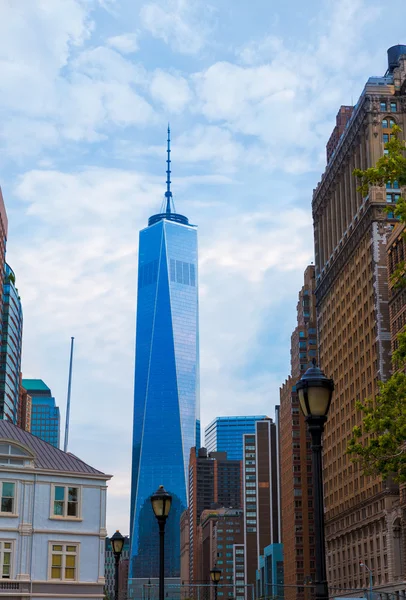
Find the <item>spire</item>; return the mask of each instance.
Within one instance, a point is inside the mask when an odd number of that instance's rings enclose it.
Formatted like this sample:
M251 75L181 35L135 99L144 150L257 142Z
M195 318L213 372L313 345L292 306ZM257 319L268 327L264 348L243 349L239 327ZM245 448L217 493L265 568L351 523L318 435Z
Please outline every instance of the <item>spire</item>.
M166 214L171 213L171 203L172 193L170 189L171 182L170 177L171 172L170 167L171 160L170 159L170 127L168 122L168 127L167 134L168 132L167 145L167 179L166 181L167 189L165 193L166 201Z

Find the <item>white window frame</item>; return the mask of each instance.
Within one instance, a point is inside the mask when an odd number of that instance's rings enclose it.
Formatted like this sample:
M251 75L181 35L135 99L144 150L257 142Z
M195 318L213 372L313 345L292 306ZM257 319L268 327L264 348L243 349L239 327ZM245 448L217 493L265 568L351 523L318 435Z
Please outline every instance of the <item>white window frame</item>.
M74 541L66 541L54 540L48 542L48 581L57 582L76 582L80 581L79 576L80 552L80 542ZM67 555L66 550L66 546L76 546L77 549L75 554L76 558L75 569L75 579L65 579L65 573L66 563L65 559ZM56 552L56 554L62 554L61 578L52 578L52 557L54 553L53 548L54 545L58 545L63 547L62 552ZM73 553L68 553L68 555L73 555Z
M51 486L50 511L50 519L54 520L73 521L82 521L82 486L75 484L56 483L52 483ZM77 516L67 515L68 503L68 488L74 488L78 489ZM54 514L55 488L58 487L62 487L65 489L64 496L64 515L58 515Z
M17 508L17 493L18 487L17 483L19 483L15 480L9 479L0 479L0 517L18 517L18 513L16 512ZM1 510L1 504L3 489L2 490L3 483L10 483L14 484L14 499L13 510L12 512L2 511Z
M10 563L10 577L3 577L4 553L4 548L0 548L0 581L4 580L5 581L14 580L13 574L14 570L15 554L15 540L9 539L4 539L0 538L0 543L11 543L11 548L10 552L11 556Z

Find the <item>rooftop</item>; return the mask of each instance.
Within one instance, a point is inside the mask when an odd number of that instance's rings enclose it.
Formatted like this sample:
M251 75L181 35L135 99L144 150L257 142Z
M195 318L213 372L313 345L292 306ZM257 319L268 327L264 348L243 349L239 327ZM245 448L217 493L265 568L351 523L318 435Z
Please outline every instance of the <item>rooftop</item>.
M50 388L46 385L42 379L22 379L22 384L24 388L28 391L44 391L51 392Z

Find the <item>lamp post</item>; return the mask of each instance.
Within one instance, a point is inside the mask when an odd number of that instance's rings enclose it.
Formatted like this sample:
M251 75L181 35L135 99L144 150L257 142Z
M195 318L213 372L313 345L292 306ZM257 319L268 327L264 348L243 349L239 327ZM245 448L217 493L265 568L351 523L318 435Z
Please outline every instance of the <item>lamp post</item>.
M117 530L114 534L110 539L110 541L114 555L115 561L115 594L114 596L115 600L118 600L119 592L119 563L125 540L124 536Z
M216 563L213 568L210 571L210 573L211 579L214 585L214 600L217 600L217 587L221 577L221 570L217 567Z
M366 565L364 561L360 561L360 566L365 568L368 571L369 575L369 596L370 596L369 600L373 600L373 571Z
M150 497L153 511L158 522L159 527L160 543L159 575L159 600L164 600L164 549L165 527L166 521L170 511L172 501L172 497L169 493L165 491L164 487L161 485L155 493Z
M334 388L334 383L332 379L328 379L316 365L317 361L313 360L313 366L309 368L296 385L298 395L301 408L306 420L311 438L313 480L315 509L316 574L315 581L315 600L328 600L328 590L325 553L324 514L322 462L322 436Z

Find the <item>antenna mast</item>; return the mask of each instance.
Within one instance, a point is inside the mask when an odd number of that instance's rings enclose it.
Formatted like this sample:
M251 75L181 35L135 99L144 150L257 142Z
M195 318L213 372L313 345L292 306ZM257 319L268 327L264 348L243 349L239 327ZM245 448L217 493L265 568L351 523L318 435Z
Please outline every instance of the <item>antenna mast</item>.
M69 429L70 417L70 409L71 391L72 375L73 357L74 341L74 337L71 337L70 363L69 368L68 386L67 397L67 403L65 425L64 452L67 452L68 448Z
M166 201L166 213L171 213L171 203L172 193L170 189L171 182L170 177L171 172L170 167L171 160L170 159L170 127L168 123L168 128L167 133L168 131L167 146L167 172L166 170L167 175L166 186L167 184L167 189L165 193Z

